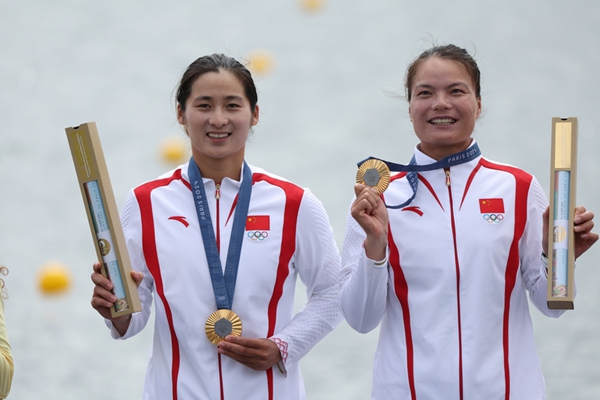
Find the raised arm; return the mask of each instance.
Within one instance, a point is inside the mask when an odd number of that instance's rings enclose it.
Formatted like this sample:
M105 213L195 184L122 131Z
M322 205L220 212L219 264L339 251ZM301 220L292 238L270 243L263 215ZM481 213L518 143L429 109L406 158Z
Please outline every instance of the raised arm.
M342 274L340 290L340 303L343 314L350 326L359 332L365 333L375 328L381 320L385 312L387 293L388 272L387 251L388 218L387 209L378 194L371 188L357 184L355 188L356 198L351 205L350 214L347 219L347 224L342 254Z

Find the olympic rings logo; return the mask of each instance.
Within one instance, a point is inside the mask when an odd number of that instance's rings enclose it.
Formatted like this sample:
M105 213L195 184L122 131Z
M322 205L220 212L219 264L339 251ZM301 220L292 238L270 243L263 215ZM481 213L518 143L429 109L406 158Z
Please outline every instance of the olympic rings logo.
M261 241L267 238L268 236L268 232L266 231L249 231L247 234L249 238L253 240L254 241L258 240Z
M483 219L489 223L500 223L504 218L505 217L501 214L484 214L483 217Z

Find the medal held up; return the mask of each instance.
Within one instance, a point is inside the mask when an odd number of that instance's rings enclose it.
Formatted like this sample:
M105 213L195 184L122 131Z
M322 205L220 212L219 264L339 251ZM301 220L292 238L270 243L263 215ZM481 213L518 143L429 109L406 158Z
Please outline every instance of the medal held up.
M360 184L364 184L375 188L380 196L387 188L390 181L390 170L386 164L382 161L377 159L368 159L359 166L356 177L356 182Z
M577 138L578 129L577 118L552 118L551 180L549 213L551 220L549 224L548 241L548 308L553 309L574 309L574 264L575 258L573 233L576 185L576 172Z

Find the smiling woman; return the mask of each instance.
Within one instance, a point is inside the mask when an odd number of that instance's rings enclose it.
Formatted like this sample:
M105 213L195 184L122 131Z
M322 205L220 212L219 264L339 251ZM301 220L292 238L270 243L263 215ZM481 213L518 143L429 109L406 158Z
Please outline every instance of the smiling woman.
M463 49L449 45L431 48L420 55L408 68L406 84L410 118L419 143L408 171L391 176L385 199L372 187L357 184L343 247L340 299L344 316L350 325L359 332L368 332L382 323L374 365L372 399L541 399L545 398L544 382L536 352L527 294L541 313L557 318L563 311L549 309L546 301L547 273L543 258L548 216L545 196L535 177L520 169L485 159L471 136L477 119L481 115L480 74L474 59ZM576 258L597 241L598 235L592 232L594 214L579 206L575 211ZM402 204L388 211L386 204Z
M409 83L412 95L409 104L409 115L417 136L420 141L420 150L427 155L436 160L466 149L471 142L471 136L477 119L481 113L481 98L474 89L475 84L464 65L458 62L438 57L432 57L422 62L414 75L413 82Z
M183 126L191 142L194 159L203 172L203 176L220 182L224 174L238 174L244 158L245 144L251 127L258 123L259 115L258 99L254 83L249 72L233 59L224 57L218 60L213 55L213 59L203 57L192 63L184 75L177 93L177 110L178 122ZM222 63L222 68L217 67L217 62ZM218 176L211 176L214 172Z
M192 86L191 94L184 105L178 104L178 120L185 128L186 132L190 139L194 158L201 169L207 172L203 175L219 182L227 172L230 166L238 170L243 162L245 144L251 127L258 123L259 113L257 104L252 107L245 96L242 84L232 72L228 71L209 72L199 76ZM212 176L217 170L221 176Z
M306 398L298 362L311 348L341 321L338 299L338 279L340 259L328 218L320 201L308 190L245 162L245 146L250 130L259 120L256 90L250 72L235 59L222 55L215 54L198 58L184 73L177 94L177 118L191 140L192 156L189 162L130 191L122 212L123 229L133 268L132 276L138 285L143 312L111 319L109 309L115 301L111 283L100 274L100 264L94 264L92 306L105 318L114 339L126 339L140 332L148 321L153 296L156 301L154 343L144 388L144 399L217 398L232 400L253 398L301 400ZM298 277L307 285L308 301L300 312L293 314L295 283Z

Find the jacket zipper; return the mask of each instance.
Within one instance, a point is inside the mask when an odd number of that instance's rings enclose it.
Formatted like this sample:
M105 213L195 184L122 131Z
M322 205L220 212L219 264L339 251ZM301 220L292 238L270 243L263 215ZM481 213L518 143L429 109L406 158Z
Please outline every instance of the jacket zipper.
M218 251L220 252L220 215L219 204L219 200L221 196L220 191L220 184L217 183L215 192L216 206L216 243Z
M450 214L451 218L451 225L453 238L454 252L456 275L456 296L457 308L459 352L459 389L460 399L462 400L464 395L463 388L462 341L461 313L460 290L460 270L458 256L458 252L456 240L456 231L454 214L453 199L451 185L450 168L445 166L444 171L445 171L446 185L448 189Z

